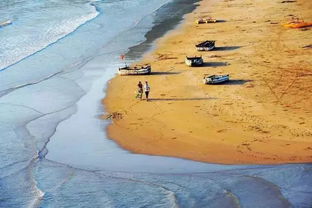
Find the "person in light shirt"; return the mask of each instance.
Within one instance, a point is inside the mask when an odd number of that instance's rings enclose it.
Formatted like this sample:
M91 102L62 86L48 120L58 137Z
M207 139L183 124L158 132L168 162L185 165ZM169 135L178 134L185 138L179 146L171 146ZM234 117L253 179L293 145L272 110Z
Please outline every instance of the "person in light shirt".
M150 87L147 81L145 81L144 88L145 95L146 97L146 101L149 101L149 97Z

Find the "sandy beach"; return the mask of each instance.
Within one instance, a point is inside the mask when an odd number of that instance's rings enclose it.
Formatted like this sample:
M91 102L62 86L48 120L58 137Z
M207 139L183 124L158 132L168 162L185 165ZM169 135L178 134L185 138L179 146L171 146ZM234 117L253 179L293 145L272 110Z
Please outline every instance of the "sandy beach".
M110 81L106 97L103 101L105 109L110 115L117 112L122 114L122 118L113 120L108 129L109 137L117 142L123 148L136 153L171 156L206 162L230 164L268 164L312 162L312 51L311 47L304 47L312 44L312 28L298 29L285 28L281 24L296 16L307 21L312 21L312 2L308 0L286 1L218 0L203 0L194 12L185 16L183 24L163 37L157 42L156 49L145 55L140 63L151 63L153 74L146 76L117 76ZM204 74L230 74L232 80L226 84L216 85L204 85L202 79ZM151 88L151 100L148 102L135 99L137 81L149 81ZM206 65L193 68L184 65L185 55L202 55ZM194 45L205 40L216 40L216 51L198 52ZM209 16L221 21L214 24L195 24L195 19Z

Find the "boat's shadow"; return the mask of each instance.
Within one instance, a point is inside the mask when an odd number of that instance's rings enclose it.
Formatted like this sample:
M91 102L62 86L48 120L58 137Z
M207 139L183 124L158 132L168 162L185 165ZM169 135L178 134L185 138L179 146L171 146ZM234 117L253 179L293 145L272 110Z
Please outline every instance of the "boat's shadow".
M201 66L206 67L219 67L231 65L227 62L206 62Z
M213 85L242 85L248 82L252 82L254 80L250 80L236 79L231 79L228 81L223 83L215 84Z
M225 46L221 47L216 47L215 46L214 51L224 51L235 50L241 48L241 46Z
M155 71L157 72L152 72L148 75L172 75L179 74L182 72L174 72L166 71L168 72L162 71L164 72L160 71Z

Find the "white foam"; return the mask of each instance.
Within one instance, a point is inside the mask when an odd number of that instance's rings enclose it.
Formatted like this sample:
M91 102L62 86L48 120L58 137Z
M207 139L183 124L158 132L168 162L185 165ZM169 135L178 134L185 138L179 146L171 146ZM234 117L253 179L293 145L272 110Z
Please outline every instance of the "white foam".
M0 70L5 68L41 50L76 30L81 25L94 18L99 14L94 6L88 4L83 7L83 11L79 11L78 13L72 7L73 13L71 15L71 11L68 7L63 8L68 11L68 15L63 12L61 16L57 16L57 9L54 8L50 11L49 9L34 12L34 14L21 14L21 17L15 21L13 27L9 27L5 30L0 31L1 38L0 41ZM44 19L40 17L44 15ZM27 20L22 18L30 18Z

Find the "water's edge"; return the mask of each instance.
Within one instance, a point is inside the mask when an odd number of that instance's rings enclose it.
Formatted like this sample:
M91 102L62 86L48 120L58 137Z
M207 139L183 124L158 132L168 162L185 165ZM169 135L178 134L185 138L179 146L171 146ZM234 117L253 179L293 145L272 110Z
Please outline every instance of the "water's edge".
M183 24L184 16L192 12L199 6L198 2L202 0L174 0L166 5L167 6L161 7L158 11L157 9L156 18L154 22L154 25L145 35L146 40L140 44L130 47L128 52L126 53L126 57L133 60L133 59L137 60L139 59L155 47L155 40L161 38L171 31L174 30Z

